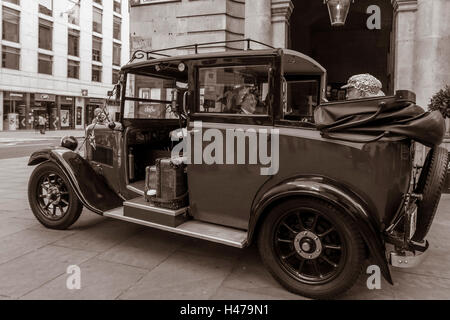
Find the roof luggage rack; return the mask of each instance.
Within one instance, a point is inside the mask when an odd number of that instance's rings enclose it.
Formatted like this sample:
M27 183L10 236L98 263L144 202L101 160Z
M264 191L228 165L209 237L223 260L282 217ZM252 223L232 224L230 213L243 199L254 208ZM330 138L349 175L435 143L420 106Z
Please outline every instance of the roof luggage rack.
M218 41L212 42L198 43L187 45L166 48L148 51L142 50L135 50L128 64L132 62L136 59L141 59L145 57L147 60L156 59L151 55L157 55L163 57L172 57L169 55L161 52L170 50L183 49L194 49L196 55L198 52L198 48L209 45L235 43L242 42L246 43L246 49L235 49L238 50L251 50L251 43L253 43L265 46L271 49L276 49L272 46L264 43L253 39L247 38L248 39L232 40Z

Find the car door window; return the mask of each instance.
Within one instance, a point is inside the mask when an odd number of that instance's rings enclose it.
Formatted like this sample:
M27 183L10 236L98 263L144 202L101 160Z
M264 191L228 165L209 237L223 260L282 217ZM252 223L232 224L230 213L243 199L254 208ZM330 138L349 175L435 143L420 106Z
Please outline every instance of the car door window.
M269 77L270 65L255 65L253 66L241 66L225 67L203 68L199 68L199 90L198 95L200 99L197 112L204 113L238 114L247 115L268 115L269 95Z
M314 122L313 118L314 108L318 105L319 91L319 82L316 80L308 80L292 78L283 79L283 120L294 120L308 122Z

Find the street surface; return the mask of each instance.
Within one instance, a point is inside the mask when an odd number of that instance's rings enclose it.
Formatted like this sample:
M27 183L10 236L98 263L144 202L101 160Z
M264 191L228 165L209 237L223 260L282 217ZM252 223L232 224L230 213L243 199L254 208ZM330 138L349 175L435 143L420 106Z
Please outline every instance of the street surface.
M29 208L27 197L27 187L28 179L33 168L26 165L28 158L23 156L35 149L59 142L59 137L45 140L22 141L0 140L0 270L0 299L245 299L305 299L286 291L271 277L262 265L255 245L242 250L144 227L99 216L85 209L80 218L69 230L61 231L49 230L40 225ZM428 258L421 266L413 269L392 269L394 287L382 280L380 290L370 290L366 288L367 274L363 274L356 285L341 299L450 299L450 195L443 195L436 218L429 235L430 246ZM66 286L68 275L66 271L69 265L78 265L81 270L81 290L69 290Z

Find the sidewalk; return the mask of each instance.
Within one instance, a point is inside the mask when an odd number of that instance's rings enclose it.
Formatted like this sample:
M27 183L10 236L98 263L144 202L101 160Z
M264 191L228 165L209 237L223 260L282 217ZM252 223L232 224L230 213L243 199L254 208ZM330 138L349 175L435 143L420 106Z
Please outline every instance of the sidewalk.
M81 138L84 137L85 133L84 129L79 129L75 130L54 130L46 131L45 134L41 134L38 130L28 130L6 131L0 131L0 143L23 141L44 140L48 140L57 138L61 138L65 136L73 136L77 138Z

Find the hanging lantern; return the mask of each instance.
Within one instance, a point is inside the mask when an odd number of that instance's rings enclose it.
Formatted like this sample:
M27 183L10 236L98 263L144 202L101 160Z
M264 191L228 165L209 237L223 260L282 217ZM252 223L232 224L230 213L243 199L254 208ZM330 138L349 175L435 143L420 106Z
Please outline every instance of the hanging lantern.
M324 0L324 4L327 4L328 9L330 18L331 25L334 26L344 26L349 11L350 5L350 1L354 2L354 0Z

